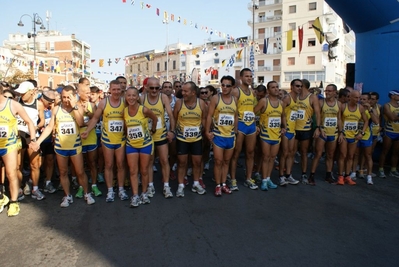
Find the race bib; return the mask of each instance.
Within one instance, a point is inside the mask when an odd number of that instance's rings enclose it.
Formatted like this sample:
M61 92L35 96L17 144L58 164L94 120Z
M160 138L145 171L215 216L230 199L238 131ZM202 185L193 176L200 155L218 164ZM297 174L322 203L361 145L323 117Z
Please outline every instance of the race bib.
M356 131L358 128L358 122L345 122L344 125L344 130L347 131Z
M86 126L89 121L91 119L87 116L83 116L84 122L84 123Z
M64 135L75 135L77 133L76 130L76 126L74 122L61 122L59 125L59 134Z
M20 126L26 126L26 122L23 120L19 118L18 117L17 124Z
M160 117L157 117L156 131L157 130L162 128L162 122ZM152 125L153 123L151 119L149 119L148 124L149 129L152 129Z
M0 138L7 138L8 136L8 125L0 125Z
M221 126L229 126L234 124L234 115L228 114L219 114L218 125Z
M296 119L299 120L303 120L305 117L305 110L303 110L299 109L296 113L297 113Z
M184 129L183 134L184 138L195 138L200 135L200 131L199 127L184 127Z
M337 127L337 118L325 118L324 123L324 127Z
M297 111L291 111L289 119L291 121L296 121L297 117Z
M243 121L246 122L253 122L255 120L255 116L254 112L249 111L245 111L243 114Z
M123 130L124 122L121 120L111 120L113 121L109 121L108 126L108 132L122 132Z
M281 123L281 119L279 116L278 118L276 117L272 118L269 118L268 127L271 128L280 128Z
M133 127L129 127L127 130L127 134L129 139L133 140L143 138L144 135L143 132L142 126L137 126Z

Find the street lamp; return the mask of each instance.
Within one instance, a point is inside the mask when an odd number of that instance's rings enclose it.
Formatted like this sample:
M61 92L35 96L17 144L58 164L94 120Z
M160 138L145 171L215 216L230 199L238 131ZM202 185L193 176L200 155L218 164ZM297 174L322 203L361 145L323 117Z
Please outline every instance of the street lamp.
M169 22L167 18L166 17L163 21L163 24L166 24L167 31L166 32L166 81L170 80L169 79L168 76L169 78L169 47L168 40L169 30L168 26Z
M25 26L24 25L22 22L22 18L26 16L30 17L32 21L32 33L28 33L27 35L29 39L30 38L33 37L34 61L33 65L34 73L34 78L37 82L38 78L38 72L36 64L36 38L37 34L36 29L36 25L40 25L40 29L43 30L47 29L46 28L43 24L43 21L41 17L36 13L35 14L34 12L33 17L27 14L22 15L18 24L17 25L21 27Z

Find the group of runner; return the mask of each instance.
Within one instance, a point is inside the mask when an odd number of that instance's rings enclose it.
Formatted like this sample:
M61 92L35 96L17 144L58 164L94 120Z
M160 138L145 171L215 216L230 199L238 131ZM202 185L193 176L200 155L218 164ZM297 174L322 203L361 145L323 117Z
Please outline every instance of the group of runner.
M154 180L154 160L157 155L162 170L163 194L166 199L174 196L168 181L176 178L174 171L177 170L178 187L175 193L176 197L184 197L185 187L189 185L187 177L192 173L193 180L191 191L203 196L206 191L202 176L204 169L210 168L207 161L211 145L213 150L214 166L215 196L222 196L239 190L236 172L239 157L244 146L246 172L243 185L251 189L260 189L265 191L289 184L316 184L315 174L320 158L325 155L327 182L340 185L354 185L357 176L366 178L367 184L372 185L372 152L382 132L380 121L383 113L385 123L379 173L379 177L385 177L384 168L385 158L391 146L396 152L399 145L399 91L389 91L390 102L381 107L378 103L379 93L361 93L352 89L339 89L332 83L325 88L325 97L311 92L310 81L297 79L291 81L289 94L280 89L277 82L271 81L252 90L252 71L246 67L240 71L240 85L232 76L222 76L219 93L211 86L198 88L194 82L165 82L161 85L159 79L153 77L145 79L143 88L127 87L127 80L122 76L110 82L106 96L86 78L81 78L78 84L65 86L56 90L45 87L38 98L37 82L31 80L21 83L16 91L21 97L16 102L12 91L1 88L0 107L0 151L9 183L10 199L4 193L4 174L0 186L0 204L1 210L9 203L8 216L14 216L19 214L19 201L29 194L38 201L46 198L39 188L40 167L44 164L45 178L44 191L50 193L57 191L51 181L54 170L54 153L56 159L61 187L65 194L59 206L66 207L73 203L70 187L69 170L72 176L72 184L78 190L74 198L82 198L91 206L102 193L97 184L105 179L107 189L105 202L115 201L115 184L120 200L130 200L124 186L127 179L132 187L131 208L148 203L155 193ZM301 176L298 181L291 173L297 149L301 156ZM28 155L31 181L26 181L23 188L24 155ZM270 178L276 159L279 160L279 181L275 184ZM398 156L392 153L391 176L399 177L396 167ZM307 171L309 150L314 154L309 175ZM333 172L334 160L338 162L338 178L334 178ZM85 171L85 161L90 174L90 180Z

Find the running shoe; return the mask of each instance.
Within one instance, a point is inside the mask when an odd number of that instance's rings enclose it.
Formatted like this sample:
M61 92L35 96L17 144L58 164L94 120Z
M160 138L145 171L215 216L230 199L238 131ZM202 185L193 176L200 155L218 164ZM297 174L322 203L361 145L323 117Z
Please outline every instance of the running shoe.
M114 202L115 194L113 191L108 191L106 198L106 201L107 203Z
M352 185L356 185L356 182L353 181L350 177L351 176L347 176L344 178L344 182L347 184Z
M155 193L155 189L154 185L149 185L146 193L148 197L152 198L153 197Z
M1 196L2 194L2 199L0 199L0 213L4 210L4 206L5 206L9 203L9 199L6 195L2 193Z
M18 216L16 215L18 215L20 210L19 203L17 202L12 202L11 204L10 202L7 213L8 217Z
M20 201L24 199L25 197L23 193L23 191L20 187L19 190L18 197L18 201Z
M176 192L176 197L182 197L180 198L184 197L184 187L179 186L177 191Z
M79 188L79 185L76 178L72 178L72 188L75 190Z
M231 186L230 184L230 189L233 191L239 191L238 185L237 184L237 180L235 179L231 179L230 182Z
M285 176L281 176L279 179L279 185L281 186L285 186L289 183L288 182Z
M177 170L177 163L174 163L172 167L172 170L175 171Z
M166 199L171 198L173 198L173 193L171 192L171 188L168 186L164 186L163 191L164 196Z
M231 194L232 192L230 188L226 185L224 185L221 187L221 191L225 194Z
M176 180L177 177L176 176L175 172L172 170L170 170L170 180Z
M44 191L45 192L52 194L56 192L56 188L53 186L52 182L49 182L46 186L45 184Z
M141 203L140 198L138 195L135 195L131 197L130 206L131 208L138 207L140 204Z
M344 183L344 177L340 175L339 177L338 175L338 179L336 184L339 185L344 185L345 181Z
M325 181L331 184L336 184L337 182L334 178L332 174L330 176L325 178Z
M97 178L97 182L100 183L100 184L105 182L104 178L104 174L102 173L98 173Z
M75 194L75 198L83 198L84 194L83 188L81 185L78 189L77 193Z
M184 185L187 186L189 185L189 182L187 176L185 176L184 179Z
M260 174L259 173L255 173L254 177L255 183L260 183L262 180L262 178Z
M40 201L41 200L45 199L45 195L38 189L39 190L32 190L31 198L32 196L32 198Z
M188 168L187 172L187 176L192 176L193 170L192 168Z
M126 190L119 190L119 191L118 195L121 201L124 201L129 199L128 194L127 196Z
M301 176L301 180L302 184L306 184L304 185L309 184L307 175L306 174L302 174Z
M309 178L308 179L308 184L311 185L315 186L316 185L314 177L315 176L311 174Z
M147 194L146 193L142 193L140 197L141 204L150 204L150 200Z
M99 189L97 185L93 185L95 186L92 186L92 192L94 195L94 196L98 197L102 195L102 193Z
M269 178L266 179L267 185L267 187L270 189L276 189L277 187L277 185L273 183L271 179Z
M215 189L214 194L217 198L218 197L222 196L221 186L216 186Z
M155 165L153 165L153 172L157 172L157 169Z
M356 172L351 172L350 177L354 182L357 178L356 179L357 175L356 177Z
M293 178L291 174L288 178L286 178L287 183L293 185L295 185L299 183L299 181Z
M193 185L192 190L191 188L192 192L198 193L196 194L202 195L206 193L206 190L199 184L197 185Z
M253 179L249 179L244 182L244 186L245 186L253 190L259 189L258 188L258 186L256 185L254 180Z
M264 180L262 180L260 187L261 190L264 191L268 191L268 187L266 179Z
M392 171L390 171L389 176L397 178L399 178L399 172L396 170Z
M372 175L371 177L371 175L367 175L367 184L369 185L373 185Z
M28 181L25 185L25 186L23 190L24 195L30 195L32 190L31 187L31 185Z
M65 207L69 207L70 204L73 203L73 199L72 195L68 195L70 196L64 196L60 205L60 207L65 208Z
M206 185L204 183L202 178L200 178L199 181L199 183L204 190L206 187Z
M378 172L378 176L381 178L386 178L386 176L384 170L379 170Z
M87 204L90 205L94 204L95 202L94 198L93 198L91 193L89 193L85 194L85 197L84 197Z

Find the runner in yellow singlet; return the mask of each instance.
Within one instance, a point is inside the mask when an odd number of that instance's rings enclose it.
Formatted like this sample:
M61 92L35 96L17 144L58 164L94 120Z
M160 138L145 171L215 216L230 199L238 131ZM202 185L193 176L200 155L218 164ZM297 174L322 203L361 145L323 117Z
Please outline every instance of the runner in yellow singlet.
M124 188L124 184L126 169L125 144L126 140L124 130L123 112L125 107L125 100L121 96L121 83L116 80L110 81L109 89L110 95L102 100L100 102L93 116L90 120L85 131L81 135L83 139L87 138L91 130L95 128L101 116L103 120L102 134L101 136L104 158L104 173L106 182L107 190L106 202L114 202L115 194L113 188L113 174L114 164L116 161L117 179L119 190L118 196L122 201L130 199L129 198Z
M28 127L29 132L31 136L35 135L36 130L33 122L28 115L22 105L17 102L3 96L3 88L0 84L0 156L1 156L5 166L5 174L9 181L10 199L5 195L3 185L0 188L0 210L2 211L9 202L9 205L7 213L9 217L18 215L20 210L18 201L19 185L17 174L18 139L17 118L18 115L24 121ZM33 143L36 141L34 138Z
M55 129L55 143L54 147L56 155L60 177L60 182L65 194L60 205L62 207L67 207L73 202L73 198L70 192L70 184L68 174L68 164L70 159L74 167L79 183L83 188L85 201L90 205L95 203L95 202L88 190L88 182L86 174L84 170L84 162L82 153L82 144L79 129L84 123L83 119L83 115L80 111L77 105L76 95L72 86L65 86L63 89L61 94L62 104L54 109L49 123L42 133L37 142L31 145L34 150L40 149L40 145Z
M230 161L234 151L235 139L237 131L238 120L236 99L231 94L233 87L235 84L235 79L231 76L223 76L220 81L221 85L221 93L216 95L212 96L209 106L205 130L207 137L213 144L214 160L214 176L216 184L214 195L218 197L223 195L221 193L231 194L231 190L226 184L227 175ZM213 124L213 130L211 128Z
M352 167L353 159L357 145L358 140L362 139L368 126L368 120L363 107L358 104L360 97L360 93L354 90L350 92L350 97L348 102L342 108L341 114L342 126L342 130L345 138L343 140L340 145L340 154L338 163L338 170L339 174L337 184L339 185L343 185L346 183L350 185L355 185L356 183L351 179L350 174ZM363 119L364 123L363 128L358 127L360 119ZM345 168L345 174L344 171L344 166Z
M284 112L284 107L281 101L278 99L279 93L278 83L274 81L267 82L268 97L260 99L254 110L255 113L260 112L260 118L259 122L260 126L260 136L263 155L262 166L262 181L260 187L262 191L266 191L269 189L274 189L278 187L271 180L271 173L273 169L274 160L278 153L281 139L281 134L285 134L286 126L286 118Z

